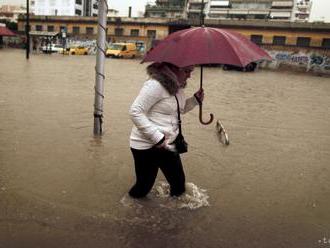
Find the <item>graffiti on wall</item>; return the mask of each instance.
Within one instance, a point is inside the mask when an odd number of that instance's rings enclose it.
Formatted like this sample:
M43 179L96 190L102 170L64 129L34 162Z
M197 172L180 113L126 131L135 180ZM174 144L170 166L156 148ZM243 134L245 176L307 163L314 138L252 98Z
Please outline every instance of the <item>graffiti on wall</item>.
M276 68L280 66L281 64L294 66L296 67L305 68L307 72L308 71L321 72L325 73L330 74L330 57L313 52L309 53L303 53L299 52L299 53L284 51L268 51L271 56L274 60L272 62L268 63L267 67L271 67Z
M323 56L314 54L310 56L310 65L309 63L310 68L308 69L314 69L312 68L320 69L317 67L321 67L319 68L330 72L330 58L326 56Z

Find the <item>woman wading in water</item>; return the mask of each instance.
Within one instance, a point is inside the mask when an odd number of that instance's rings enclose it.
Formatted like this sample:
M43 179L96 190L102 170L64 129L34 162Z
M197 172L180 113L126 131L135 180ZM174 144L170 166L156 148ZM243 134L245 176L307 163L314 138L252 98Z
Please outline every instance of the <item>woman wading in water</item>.
M150 77L144 84L139 94L130 108L130 116L134 124L130 137L130 145L134 160L135 165L136 181L135 185L129 190L129 195L134 198L140 198L146 196L153 187L159 167L170 185L170 192L171 196L179 196L185 192L185 176L179 153L174 142L179 133L178 109L183 114L193 109L198 103L203 101L204 97L203 90L199 90L191 97L186 99L183 91L191 74L193 67L178 68L177 66L167 63L153 63L147 67L147 72Z

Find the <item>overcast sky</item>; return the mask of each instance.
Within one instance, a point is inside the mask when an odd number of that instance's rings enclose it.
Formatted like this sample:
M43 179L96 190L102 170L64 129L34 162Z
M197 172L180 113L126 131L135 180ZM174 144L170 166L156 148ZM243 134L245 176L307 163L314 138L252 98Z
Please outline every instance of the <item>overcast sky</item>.
M147 2L154 2L154 0L118 0L112 1L110 0L109 3L111 8L112 8L116 9L120 11L120 16L127 16L128 12L128 7L132 5L132 12L133 16L137 16L138 11L144 11L144 7ZM327 22L330 22L330 0L313 0L312 14L311 16L312 20L323 20ZM0 5L5 4L21 4L25 5L26 1L27 0L0 0Z

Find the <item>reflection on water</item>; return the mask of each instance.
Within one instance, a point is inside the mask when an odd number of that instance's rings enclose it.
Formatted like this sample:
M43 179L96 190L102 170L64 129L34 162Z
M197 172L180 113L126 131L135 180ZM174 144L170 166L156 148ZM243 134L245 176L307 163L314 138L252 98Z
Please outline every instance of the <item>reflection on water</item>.
M330 229L330 185L329 181L330 141L330 80L326 78L284 72L260 71L248 74L237 72L222 71L218 68L205 68L205 92L204 113L212 112L223 122L230 139L230 146L221 145L214 124L206 126L199 125L197 109L183 116L183 131L190 147L189 153L182 156L188 183L186 195L178 198L168 197L168 185L160 172L154 188L147 198L137 201L124 197L135 179L133 162L128 145L128 141L132 123L128 116L128 110L146 77L145 67L136 60L107 59L105 66L104 134L101 138L93 137L93 115L95 72L95 56L82 56L34 55L26 62L24 50L0 50L0 246L7 247L59 247L128 247L171 247L175 248L190 247L313 247ZM186 91L191 96L198 88L199 74L197 69L193 74Z
M93 137L90 141L90 145L93 147L101 147L103 145L102 140L102 136L93 136Z

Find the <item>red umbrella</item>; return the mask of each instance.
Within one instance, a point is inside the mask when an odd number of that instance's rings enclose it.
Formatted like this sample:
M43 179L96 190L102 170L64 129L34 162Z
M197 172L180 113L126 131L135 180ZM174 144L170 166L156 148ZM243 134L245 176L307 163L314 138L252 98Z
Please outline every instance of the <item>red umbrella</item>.
M142 62L154 61L155 62L168 62L180 67L184 67L192 65L213 64L229 64L243 67L252 62L264 59L272 59L266 52L240 33L222 29L206 27L195 27L176 32L169 35L154 48L147 53Z
M176 32L169 35L154 48L147 52L142 62L167 62L175 65L179 67L184 67L193 65L214 64L229 64L244 67L250 63L262 60L271 60L271 58L266 52L240 33L222 29L206 27L195 27ZM200 120L202 124L210 124L213 119L213 115L211 113L211 120L207 122L202 121L202 107L200 104ZM203 66L201 66L201 71L200 88L202 88L202 74Z

